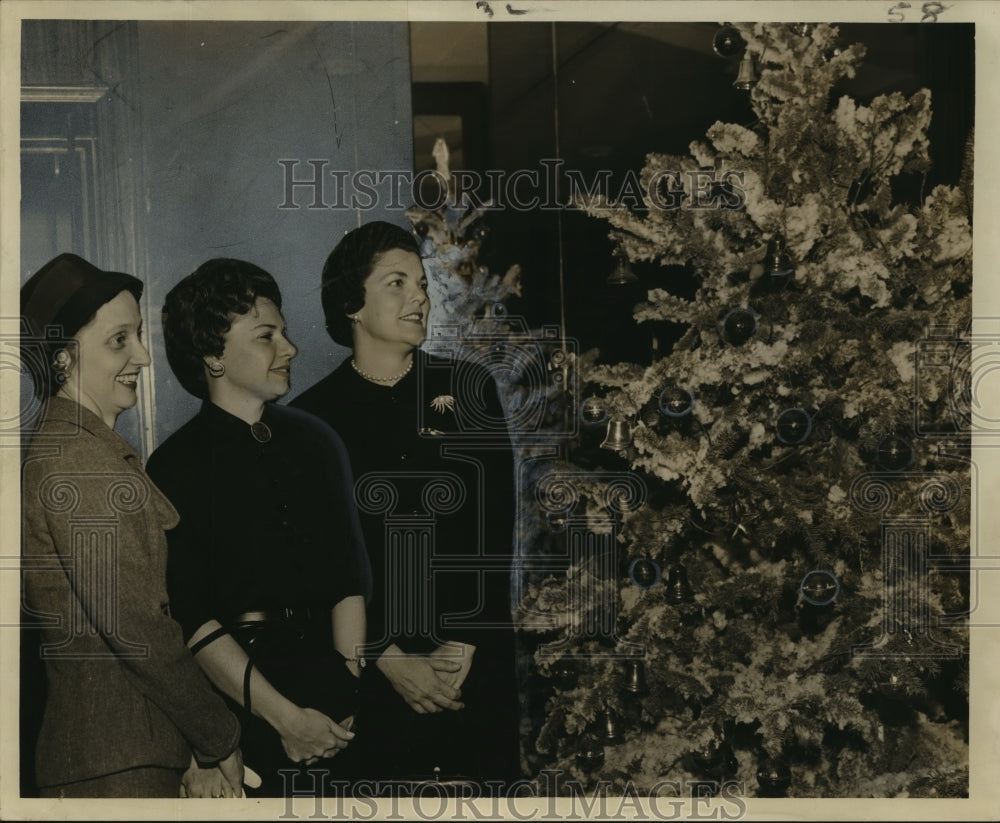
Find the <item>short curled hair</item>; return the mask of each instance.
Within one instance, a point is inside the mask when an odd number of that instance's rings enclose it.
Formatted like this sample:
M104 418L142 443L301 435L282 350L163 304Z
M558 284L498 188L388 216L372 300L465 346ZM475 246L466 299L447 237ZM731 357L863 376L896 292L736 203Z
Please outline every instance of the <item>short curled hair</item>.
M249 262L226 258L208 260L173 287L167 295L162 310L162 325L168 362L177 379L188 392L202 400L208 397L203 358L222 355L227 334L235 317L250 312L258 298L267 298L281 309L281 295L275 280L268 272Z
M420 248L414 235L396 225L381 221L373 221L348 232L340 241L329 255L322 270L321 299L328 334L338 344L348 347L353 345L349 315L360 310L364 304L364 283L372 271L380 255L395 249L411 252L420 257Z

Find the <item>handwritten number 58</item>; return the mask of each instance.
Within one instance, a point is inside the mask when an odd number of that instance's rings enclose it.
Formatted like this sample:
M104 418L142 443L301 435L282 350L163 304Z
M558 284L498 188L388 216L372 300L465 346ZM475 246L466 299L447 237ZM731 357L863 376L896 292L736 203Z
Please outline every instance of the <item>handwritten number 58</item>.
M920 22L938 22L938 16L948 8L936 0L932 0L932 2L924 2L921 7L922 15ZM898 2L888 10L888 15L891 22L904 22L906 17L902 10L912 8L909 2Z

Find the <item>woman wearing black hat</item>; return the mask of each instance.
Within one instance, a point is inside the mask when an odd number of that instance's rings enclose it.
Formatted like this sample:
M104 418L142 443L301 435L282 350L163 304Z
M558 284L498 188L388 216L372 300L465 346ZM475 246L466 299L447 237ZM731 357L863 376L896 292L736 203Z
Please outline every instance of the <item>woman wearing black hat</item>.
M429 307L426 278L415 238L400 227L378 220L347 233L329 256L322 272L322 301L329 335L353 352L338 368L291 403L327 421L344 440L350 455L375 584L369 610L369 681L364 690L358 730L364 777L421 780L445 775L480 781L511 781L519 778L519 710L510 597L510 566L513 538L513 456L494 380L485 369L428 356L418 348L425 339Z
M343 756L335 757L351 742L365 625L365 600L370 590L370 570L351 490L352 482L346 453L337 435L313 416L272 403L290 390L290 365L297 348L287 339L278 287L269 273L243 260L210 259L169 291L162 311L167 358L181 385L204 401L199 413L166 440L149 459L149 473L181 513L180 525L169 533L169 588L173 610L198 661L237 711L244 728L242 746L247 765L260 775L264 784L247 794L266 796L327 792L324 782L341 774Z
M219 796L237 796L242 792L243 772L237 719L214 692L184 644L179 625L169 616L166 582L167 545L164 530L177 523L176 511L143 471L138 454L113 430L118 414L136 404L139 373L151 361L142 340L142 322L138 303L143 283L128 274L103 271L75 255L63 254L43 266L21 289L22 312L29 334L21 339L26 362L40 353L45 366L32 374L44 410L24 459L22 486L22 529L25 605L32 614L45 617L40 651L46 665L47 696L36 752L36 779L42 797L177 797L193 751L199 763L219 765Z

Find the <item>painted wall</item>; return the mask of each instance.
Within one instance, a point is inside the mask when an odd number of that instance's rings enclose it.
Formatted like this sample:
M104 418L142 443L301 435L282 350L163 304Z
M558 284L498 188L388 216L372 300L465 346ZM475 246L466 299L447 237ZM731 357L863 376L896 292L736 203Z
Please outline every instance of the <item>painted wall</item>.
M337 188L337 171L412 169L412 153L408 35L406 23L170 22L139 22L138 45L141 98L145 222L153 372L152 434L155 447L195 412L199 402L180 387L166 363L158 314L169 287L211 257L234 257L250 261L273 273L281 288L289 334L300 350L293 364L293 388L287 400L321 378L347 355L325 333L319 297L320 272L326 257L342 234L364 221L383 219L409 226L401 209L388 207L383 197L371 209L314 208L314 190L304 186L285 191L289 168L295 180L313 179L317 159L324 174L320 201L332 207L351 198Z

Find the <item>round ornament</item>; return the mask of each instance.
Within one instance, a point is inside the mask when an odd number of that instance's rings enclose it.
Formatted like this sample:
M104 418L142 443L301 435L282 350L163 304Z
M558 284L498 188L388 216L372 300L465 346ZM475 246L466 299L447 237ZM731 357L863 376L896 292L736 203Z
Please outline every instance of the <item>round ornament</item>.
M582 401L580 408L580 418L583 423L589 426L598 426L607 422L609 415L608 407L605 401L601 398L594 396L590 396Z
M832 604L838 595L840 588L839 580L832 572L825 570L813 570L805 575L800 584L800 592L804 600L813 606L826 606Z
M712 44L713 50L718 56L729 59L736 56L742 52L745 47L745 42L739 31L734 27L730 25L723 25L714 35Z
M548 528L551 533L561 533L566 530L568 520L567 513L563 511L551 512L546 513L546 523Z
M551 667L550 672L551 680L556 687L562 691L567 691L574 688L578 681L578 672L575 666L571 663L567 661L561 661L556 663Z
M880 441L876 450L876 461L879 466L888 471L900 471L911 465L914 459L914 451L909 441L896 435L889 435Z
M496 319L504 317L506 315L507 309L504 303L498 301L485 306L483 315L484 319Z
M660 582L661 576L661 570L658 564L649 558L644 557L642 558L637 558L630 563L629 568L629 576L633 584L642 589L648 589Z
M692 392L680 385L669 385L661 391L658 400L659 410L661 414L668 418L675 420L689 416L693 408L694 398Z
M797 445L807 440L812 431L812 420L809 414L803 409L797 407L784 410L778 416L776 423L776 438L785 445Z
M899 674L891 673L883 682L879 683L877 687L879 692L885 697L891 700L901 701L909 699L910 695L903 678Z
M576 755L576 760L578 767L585 771L592 771L598 769L604 764L605 756L603 744L601 740L593 735L589 735L581 742L581 746Z
M792 777L790 768L786 762L777 758L766 757L759 764L756 773L758 788L757 796L771 798L784 797L791 784Z
M757 313L748 307L736 307L729 310L722 322L724 338L732 345L741 345L747 342L753 335L757 328Z

